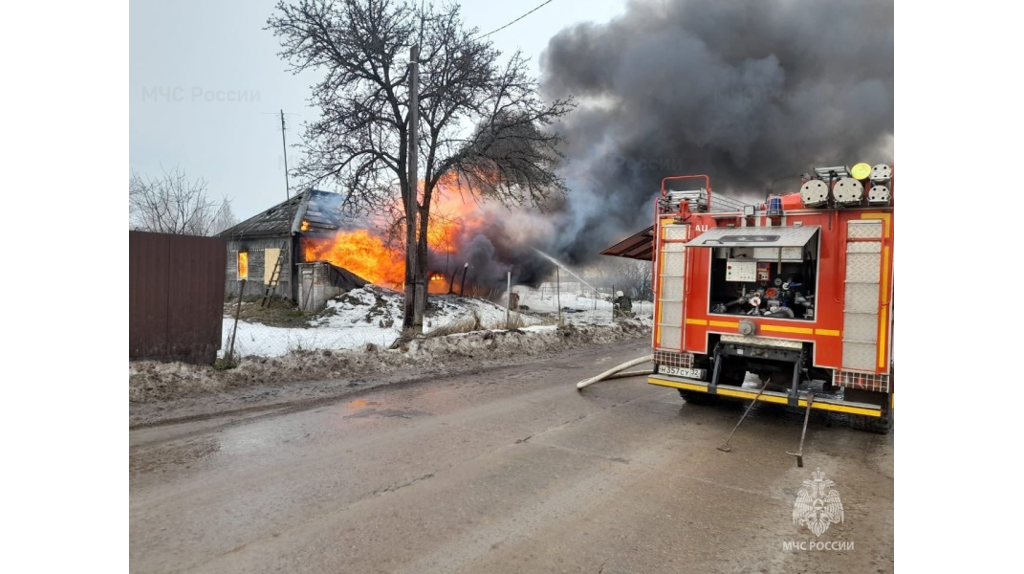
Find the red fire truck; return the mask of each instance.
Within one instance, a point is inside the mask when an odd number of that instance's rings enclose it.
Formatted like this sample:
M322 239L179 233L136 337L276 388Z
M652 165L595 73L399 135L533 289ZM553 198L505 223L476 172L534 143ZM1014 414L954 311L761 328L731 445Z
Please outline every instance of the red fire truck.
M893 167L885 164L871 166L864 165L819 167L803 175L799 192L768 196L762 205L750 205L713 192L708 175L665 177L655 208L654 225L608 249L602 253L651 260L655 298L653 341L654 372L648 383L677 389L688 403L710 403L722 398L756 400L850 414L851 426L886 434L893 426L893 270L894 242Z

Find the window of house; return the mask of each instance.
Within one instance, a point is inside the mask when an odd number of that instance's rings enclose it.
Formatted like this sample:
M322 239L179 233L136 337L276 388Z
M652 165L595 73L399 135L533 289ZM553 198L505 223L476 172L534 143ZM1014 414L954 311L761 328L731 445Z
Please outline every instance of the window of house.
M248 251L239 251L238 253L237 276L238 280L243 280L248 278Z

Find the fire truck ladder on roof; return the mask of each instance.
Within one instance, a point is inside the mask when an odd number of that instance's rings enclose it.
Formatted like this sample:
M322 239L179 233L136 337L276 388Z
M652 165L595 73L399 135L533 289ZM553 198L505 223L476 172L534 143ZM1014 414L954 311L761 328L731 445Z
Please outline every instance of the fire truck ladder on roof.
M727 213L736 212L742 213L745 207L754 207L749 204L715 192L713 198L704 187L696 190L666 190L666 196L659 200L663 209L668 212L675 212L679 210L680 204L684 201L688 201L690 210L697 212Z
M280 250L269 280L266 284L264 294L260 301L260 307L267 307L269 304L274 291L279 282L282 269L284 264L284 260L288 244L286 242Z

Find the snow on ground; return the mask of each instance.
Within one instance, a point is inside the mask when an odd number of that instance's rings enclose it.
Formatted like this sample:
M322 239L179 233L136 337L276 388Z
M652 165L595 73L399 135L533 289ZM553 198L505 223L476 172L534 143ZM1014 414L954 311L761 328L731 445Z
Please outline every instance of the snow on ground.
M352 349L293 352L281 357L244 357L236 368L219 369L206 365L152 361L134 361L129 364L129 406L130 425L142 425L208 416L235 410L245 411L300 402L308 404L384 385L430 377L441 377L527 363L543 357L569 357L584 349L606 344L638 346L638 354L650 339L650 328L633 319L624 319L610 325L569 324L557 329L553 324L513 330L489 330L403 340L392 349L373 345Z
M327 308L309 320L306 327L278 327L242 320L238 322L234 351L236 356L281 357L294 352L353 349L371 344L385 348L391 346L401 335L403 293L368 285L348 292L328 302ZM609 325L613 323L611 302L607 293L601 294L588 288L564 288L558 291L554 283L545 283L536 287L514 286L522 311L509 313L510 324L506 325L506 310L504 306L480 298L466 298L454 295L430 295L422 332L427 336L463 332L517 328L527 332L553 330L558 324L558 303L562 304L562 325ZM235 327L234 317L226 314L223 325L223 343L219 356L224 357L228 352ZM634 315L645 325L651 325L651 304L647 302L633 302ZM506 302L507 296L503 293L501 300Z
M234 368L159 361L129 361L130 422L135 425L202 416L227 411L329 399L349 392L429 376L441 376L521 363L535 357L570 354L585 346L649 339L651 322L649 313L612 321L611 304L605 298L561 292L562 325L558 326L558 307L548 286L514 288L524 308L521 313L510 312L511 328L507 328L505 307L483 299L448 295L431 295L424 318L424 333L415 337L401 337L403 294L370 285L344 294L329 302L326 309L311 316L285 307L259 310L253 302L243 304L239 311L243 317L259 317L292 327L275 327L249 320L238 321ZM235 325L233 312L224 318L222 358L227 352Z
M613 307L609 288L601 292L589 286L579 283L562 283L560 288L554 283L543 283L536 287L516 286L511 290L519 296L520 308L527 309L526 313L556 316L561 304L563 324L611 324L613 320ZM650 326L653 306L651 302L643 301L634 301L632 310L635 317L645 324Z
M285 307L260 309L251 301L238 308L229 305L223 324L224 344L219 356L226 356L235 327L235 311L247 319L237 321L236 364L204 365L154 361L129 361L130 422L135 425L204 416L227 411L329 399L357 390L430 376L441 376L521 363L534 357L570 354L585 346L649 339L651 323L649 311L613 321L609 295L562 291L557 297L547 284L535 288L515 286L523 312L510 312L508 324L504 306L483 299L450 295L430 295L422 335L401 337L403 294L369 285L334 298L320 313L307 314ZM291 327L277 327L254 321L252 317ZM559 327L558 299L562 308L562 323ZM634 302L634 312L643 309Z

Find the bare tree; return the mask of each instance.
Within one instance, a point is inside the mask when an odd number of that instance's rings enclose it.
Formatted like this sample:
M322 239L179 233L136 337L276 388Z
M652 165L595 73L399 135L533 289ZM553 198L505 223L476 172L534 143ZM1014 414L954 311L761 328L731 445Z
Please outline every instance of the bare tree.
M619 272L622 282L617 284L624 286L624 290L632 299L643 300L652 300L651 281L651 262L647 261L631 259L625 259L619 263Z
M313 185L330 180L346 189L345 208L355 211L376 211L400 198L406 221L418 216L416 269L406 269L406 284L416 284L412 298L407 290L404 327L420 326L426 301L427 232L433 195L442 179L465 184L466 192L489 197L507 205L542 203L550 194L565 192L564 183L555 172L561 139L549 126L573 107L569 100L541 101L536 80L530 76L526 59L517 51L504 61L489 41L476 37L479 31L465 27L457 4L435 6L389 0L301 0L291 5L281 1L267 23L282 45L281 57L290 62L293 71L320 70L325 76L314 86L310 102L320 110L320 118L305 126L305 158L295 172ZM419 45L419 154L422 159L422 191L409 178L409 52L413 45ZM416 194L416 213L409 213L410 193Z
M207 183L204 179L191 180L179 167L155 177L145 176L132 170L129 180L129 229L174 234L207 236L215 234L237 223L230 206L230 200L226 198L219 202L208 198Z
M652 265L651 261L609 256L601 258L580 271L588 281L602 288L609 288L614 286L616 291L620 290L631 299L638 300L652 300L651 279Z
M238 218L234 215L230 200L224 197L218 207L211 229L211 235L218 234L230 228L239 223Z

